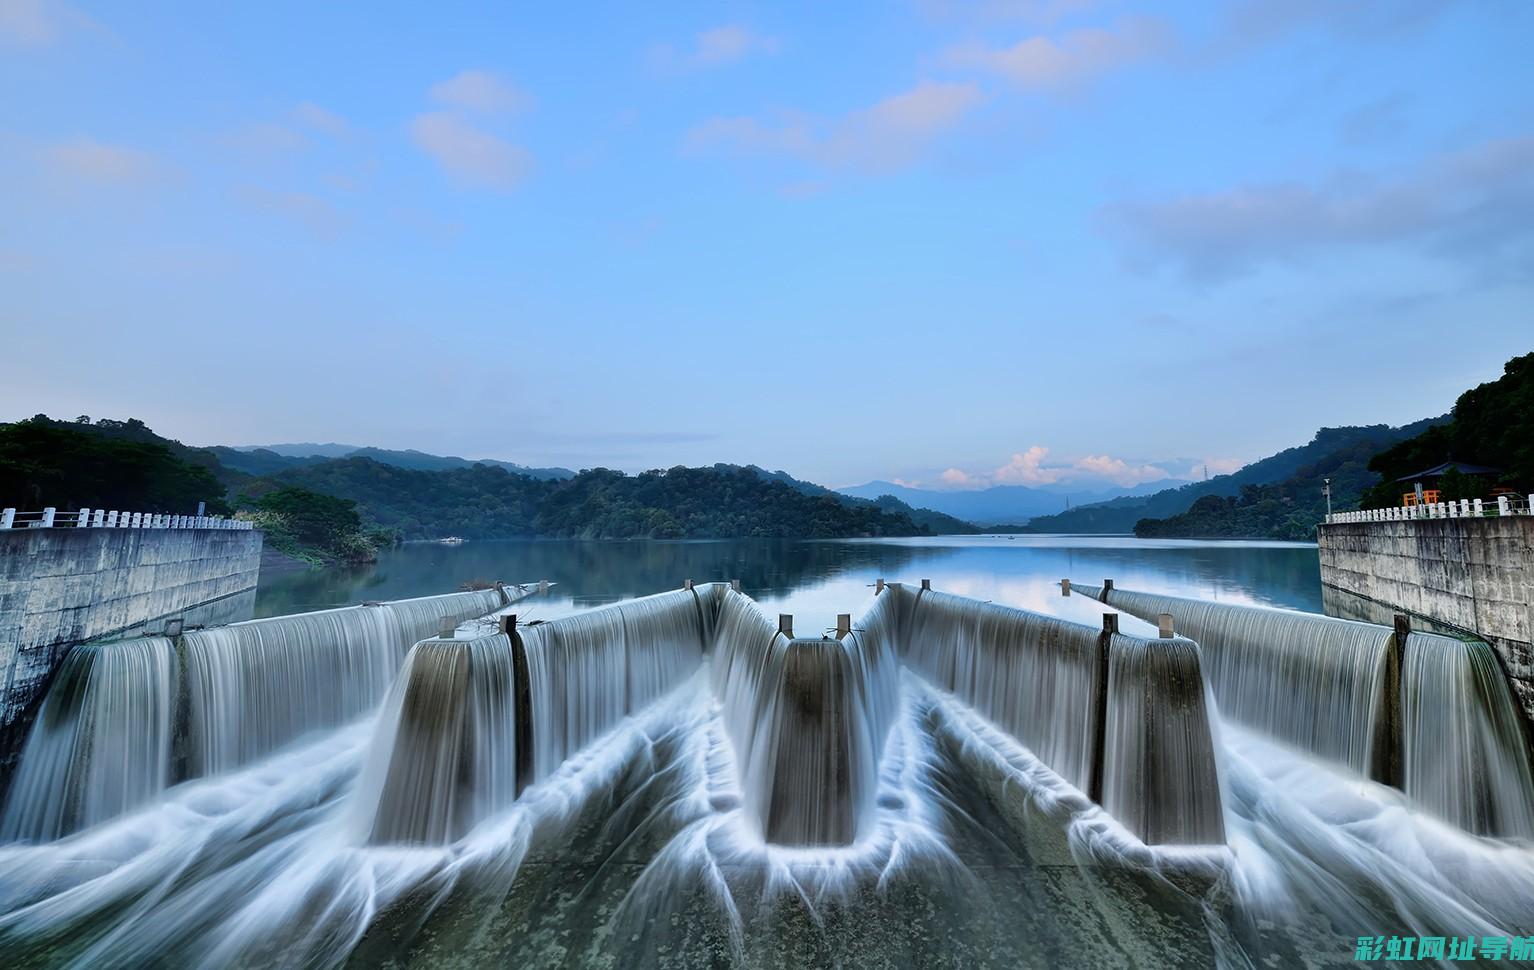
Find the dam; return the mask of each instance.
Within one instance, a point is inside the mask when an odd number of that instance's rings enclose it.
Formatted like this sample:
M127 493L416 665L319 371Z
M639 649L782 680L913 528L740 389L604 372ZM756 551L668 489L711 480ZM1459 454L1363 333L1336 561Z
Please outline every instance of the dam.
M523 583L99 643L70 652L43 701L0 815L0 950L10 966L438 966L452 962L538 966L1346 966L1374 935L1500 940L1503 955L1534 951L1534 795L1526 724L1485 643L1305 613L1063 582L1050 609L1020 609L932 587L869 577L867 600L821 632L767 611L737 582L706 582L608 603L551 609L546 584Z

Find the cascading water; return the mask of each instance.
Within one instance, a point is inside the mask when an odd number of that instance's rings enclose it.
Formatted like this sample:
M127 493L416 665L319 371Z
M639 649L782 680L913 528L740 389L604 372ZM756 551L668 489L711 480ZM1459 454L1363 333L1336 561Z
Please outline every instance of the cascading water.
M529 673L533 742L532 781L549 776L571 755L692 673L700 665L707 631L698 591L681 589L518 629L526 651Z
M172 731L175 701L176 659L168 639L155 637L109 643L81 645L65 657L27 740L0 824L0 841L49 842L101 822L140 805L157 795L171 781Z
M1402 664L1402 783L1406 793L1438 816L1476 834L1534 840L1534 762L1516 704L1492 648L1485 642L1414 632L1407 637Z
M227 771L311 731L343 723L375 707L388 691L404 657L414 643L436 631L444 616L456 624L498 609L504 600L494 589L443 595L257 620L185 634L186 673L190 687L188 775L199 776Z
M458 622L500 608L503 595L494 589L249 621L219 628L189 631L180 638L151 637L76 647L70 652L30 734L0 822L0 840L50 841L146 803L173 783L232 770L313 731L336 726L360 716L383 700L408 646L436 629L443 616Z
M1222 800L1198 644L1182 637L1150 639L1115 634L1110 637L1100 803L1103 809L1149 845L1217 845L1225 842Z
M1162 612L1173 615L1177 632L1198 642L1202 651L1204 669L1222 715L1366 775L1376 771L1377 744L1387 712L1388 664L1392 631L1388 628L1294 611L1228 604L1114 589L1108 590L1106 603L1153 623Z
M1070 621L927 590L915 591L896 586L889 591L907 604L908 631L903 638L906 661L935 685L950 692L1030 749L1041 761L1084 793L1091 791L1101 699L1097 695L1100 659L1100 631Z
M506 634L422 641L412 649L382 712L357 790L353 829L363 842L439 844L458 837L490 815L513 804L520 785L548 777L577 752L690 677L701 662L712 593L700 588L643 598L517 629L517 644ZM517 651L525 657L530 750L518 750Z
M722 604L714 662L714 686L733 748L748 820L765 841L783 845L846 845L868 830L874 811L882 752L898 702L898 664L894 597L879 596L844 638L792 639L780 634L747 597L728 591Z
M619 622L541 623L522 629L527 665L518 665L512 639L481 628L422 642L409 653L377 719L310 734L225 774L176 787L160 804L46 845L0 844L0 963L25 967L449 965L902 966L1351 966L1355 934L1512 936L1534 932L1534 857L1523 843L1481 840L1408 810L1401 794L1232 724L1211 739L1203 721L1197 647L1185 639L1149 640L1079 628L1025 642L1005 609L952 598L954 630L929 621L930 645L917 642L920 612L943 597L891 587L841 640L787 641L749 600L706 587L649 601ZM1046 765L1001 725L1009 694L1000 677L1026 689L1023 658L1078 633L1100 650L1101 807ZM873 801L851 844L765 841L750 805L779 778L824 820ZM545 683L528 685L541 706L528 729L557 728L564 761L519 794L515 781L519 688L538 666ZM1201 819L1214 792L1225 796L1229 848L1166 825L1181 812ZM581 652L612 658L599 638L616 636L638 660L595 669ZM1451 719L1486 723L1465 736L1501 737L1498 714L1461 711ZM84 696L72 700L61 672L57 712L83 726ZM712 698L695 674L705 638L714 644ZM1065 734L1080 734L1069 696L1052 702ZM970 695L925 686L927 660ZM1439 645L1417 644L1404 666L1441 662ZM1063 694L1072 676L1028 659ZM622 694L626 715L594 700L596 691ZM1222 779L1204 773L1208 747L1220 750ZM90 686L92 665L82 653L72 683ZM800 810L769 795L760 816ZM815 745L840 752L818 764L805 757ZM367 826L357 839L337 837L363 815ZM867 767L878 763L877 795L868 797ZM1423 743L1452 731L1423 723ZM836 727L815 740L793 727ZM585 709L572 730L563 704ZM1019 711L1024 730L1045 730Z

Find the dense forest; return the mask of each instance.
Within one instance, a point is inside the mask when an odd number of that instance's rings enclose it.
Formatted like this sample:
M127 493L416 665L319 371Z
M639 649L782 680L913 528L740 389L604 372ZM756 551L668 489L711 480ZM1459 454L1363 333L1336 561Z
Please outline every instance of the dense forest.
M1511 486L1521 493L1534 486L1534 353L1509 360L1502 377L1463 393L1448 416L1399 429L1337 429L1364 433L1326 441L1332 448L1279 482L1243 486L1237 495L1209 495L1198 498L1186 512L1162 518L1145 518L1135 524L1134 533L1142 537L1247 537L1311 540L1327 509L1321 480L1332 479L1332 506L1337 510L1398 506L1405 487L1396 479L1454 460L1504 469L1500 476L1483 478L1450 472L1440 482L1444 500L1485 497L1496 482ZM1322 443L1325 430L1313 444Z
M1505 365L1503 377L1468 390L1457 399L1449 420L1377 454L1368 465L1380 480L1363 498L1363 508L1380 508L1399 504L1403 488L1398 479L1452 460L1503 469L1499 476L1486 478L1452 475L1443 483L1444 499L1485 498L1494 484L1505 485L1524 495L1534 487L1534 352L1514 358Z
M399 529L407 539L457 535L467 538L545 537L560 538L661 538L910 536L933 533L932 525L915 522L909 509L808 493L750 468L734 466L656 470L632 476L608 469L585 470L565 481L536 479L488 466L431 472L385 466L365 458L346 458L284 471L264 481L273 484L291 484L355 500L373 523ZM953 519L949 530L974 531L969 525Z
M42 416L0 427L0 503L32 509L49 505L66 510L86 506L187 514L202 500L216 513L235 511L260 523L274 547L309 561L366 560L379 544L395 538L435 538L452 534L469 538L714 538L737 537L828 538L974 532L968 523L926 510L915 510L890 497L873 500L842 496L816 485L751 466L680 467L631 475L606 469L587 470L564 479L513 472L506 463L459 465L462 459L446 459L444 469L412 468L363 456L291 461L271 454L192 448L155 434L140 421L59 421ZM226 465L226 460L266 474L256 474Z
M1377 479L1368 469L1368 462L1389 437L1378 440L1365 436L1352 438L1313 463L1300 468L1279 483L1244 485L1236 496L1208 495L1199 498L1187 512L1161 519L1145 519L1136 523L1134 534L1140 537L1225 538L1243 537L1309 541L1315 538L1315 525L1323 520L1327 506L1322 481L1330 477L1335 508L1352 507L1364 490Z
M1197 519L1205 522L1216 507L1231 509L1240 507L1249 486L1279 486L1277 491L1264 494L1309 500L1308 488L1325 508L1317 467L1334 467L1356 459L1361 452L1367 458L1388 445L1410 437L1447 418L1436 418L1397 428L1386 425L1352 426L1319 429L1311 441L1249 464L1235 472L1141 496L1130 496L1081 507L1059 514L1031 519L1026 531L1064 533L1139 533L1139 523L1148 520L1177 521L1167 529L1179 530L1193 522L1181 517L1198 506L1201 510ZM1334 483L1334 493L1355 502L1360 491L1338 491L1338 483ZM1269 532L1220 532L1211 534L1263 536ZM1148 534L1190 536L1197 533L1170 530ZM1212 498L1233 499L1235 503L1204 501ZM1275 513L1269 524L1276 526L1282 521ZM1359 490L1371 482L1360 482Z
M92 421L83 416L75 422L59 422L40 416L20 422L0 425L0 505L28 510L93 508L190 514L204 501L209 514L227 514L232 510L224 499L226 488L217 476L216 463L190 461L178 444L155 436L141 421Z

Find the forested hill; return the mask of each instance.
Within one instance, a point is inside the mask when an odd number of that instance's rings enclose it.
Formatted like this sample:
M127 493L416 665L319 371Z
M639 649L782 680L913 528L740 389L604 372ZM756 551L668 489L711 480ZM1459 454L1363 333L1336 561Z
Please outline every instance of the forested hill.
M913 536L933 533L931 526L918 523L907 508L838 500L834 496L811 494L749 467L675 468L632 475L606 469L586 470L565 481L540 480L485 466L429 472L384 465L365 458L345 458L288 469L255 483L256 490L294 485L356 501L371 523L400 530L407 539L454 535L471 538L549 537L554 538L660 538ZM974 531L968 525L954 520L951 530Z
M1082 506L1060 514L1035 518L1028 523L1026 531L1041 533L1131 533L1142 519L1167 519L1191 510L1195 503L1207 497L1236 498L1249 486L1275 485L1294 478L1336 455L1341 463L1360 449L1366 450L1365 461L1376 452L1448 419L1444 416L1396 428L1385 425L1321 428L1308 444L1290 448L1246 466L1233 473L1144 496L1128 496L1098 504Z
M1398 504L1403 489L1395 480L1452 460L1502 469L1494 479L1463 482L1458 475L1440 485L1454 494L1444 494L1444 500L1485 497L1492 483L1509 486L1522 495L1534 491L1534 352L1508 360L1502 377L1467 391L1457 399L1449 421L1435 426L1376 455L1368 467L1380 477L1380 483L1365 496L1364 507L1375 508Z
M516 473L502 466L476 464L430 471L359 456L292 461L280 456L235 452L256 475L223 464L231 449L192 448L160 436L138 420L59 421L40 415L0 428L0 504L36 509L51 505L65 511L85 506L177 513L192 513L201 500L213 511L238 510L261 521L273 540L291 533L288 551L315 560L365 557L364 546L390 531L407 538L467 537L696 538L753 537L825 538L974 532L968 523L886 498L870 500L837 495L825 488L752 466L717 465L709 468L676 468L633 476L598 468L562 480ZM336 506L331 497L356 506Z
M1534 486L1534 353L1509 360L1502 377L1461 394L1449 416L1397 429L1386 439L1370 442L1370 435L1345 443L1278 483L1244 486L1237 497L1209 496L1199 498L1187 512L1158 520L1146 519L1135 525L1137 537L1258 537L1311 540L1327 509L1321 480L1330 477L1334 510L1397 506L1408 487L1396 480L1452 460L1502 469L1501 473L1484 477L1449 473L1436 482L1444 500L1486 498L1497 483L1524 493Z
M1381 449L1389 445L1393 438L1383 435L1376 439L1370 436L1352 438L1278 483L1244 485L1236 496L1208 495L1198 498L1187 512L1161 519L1143 519L1134 526L1134 535L1143 538L1266 538L1299 541L1314 540L1316 523L1323 521L1327 505L1322 481L1330 477L1335 508L1354 508L1360 496L1378 477L1367 468L1371 459Z

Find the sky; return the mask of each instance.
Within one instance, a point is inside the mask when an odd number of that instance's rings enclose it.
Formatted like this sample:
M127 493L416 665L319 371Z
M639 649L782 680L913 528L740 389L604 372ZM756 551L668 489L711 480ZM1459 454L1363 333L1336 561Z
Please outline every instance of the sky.
M1527 52L1534 6L1517 0L1234 0L1224 3L1117 3L1110 0L882 0L873 3L181 4L0 0L0 417L137 417L190 445L333 441L573 467L647 468L721 461L758 464L836 487L877 478L946 489L1008 484L1102 487L1223 471L1308 440L1320 425L1402 423L1439 413L1534 343L1534 74Z

